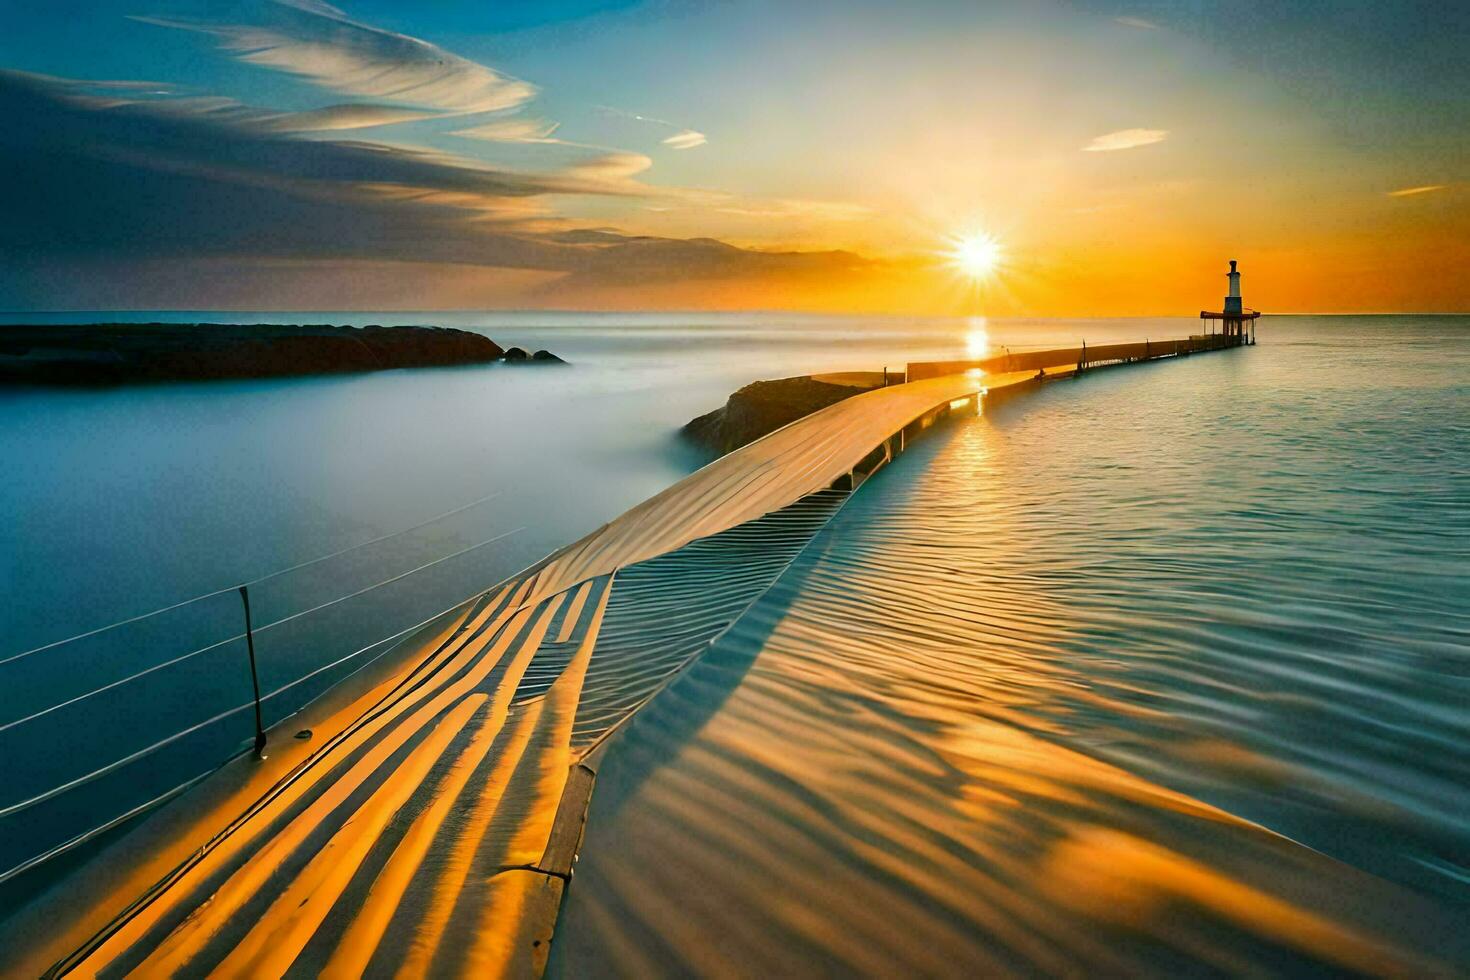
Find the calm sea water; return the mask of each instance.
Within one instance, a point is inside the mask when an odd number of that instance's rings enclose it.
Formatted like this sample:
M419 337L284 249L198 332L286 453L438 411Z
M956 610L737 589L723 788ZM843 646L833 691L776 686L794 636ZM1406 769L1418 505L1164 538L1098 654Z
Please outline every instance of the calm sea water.
M936 430L858 492L779 583L706 658L634 721L601 764L583 851L554 950L556 974L844 975L1458 973L1470 967L1464 924L1470 901L1470 337L1465 320L1270 319L1259 347L1090 374Z
M784 751L786 769L745 759L736 786L789 787L895 746L917 751L864 758L934 760L966 776L935 791L970 799L999 774L997 731L1009 732L1055 776L1054 750L1262 826L1447 910L1467 902L1467 655L1470 651L1470 321L1453 318L1271 317L1257 348L1090 375L935 434L859 494L832 529L830 560L875 569L874 602L896 581L924 582L930 655L916 663L891 644L896 616L859 624L891 658L807 689L818 647L772 655L763 711L803 692L831 711L808 713L799 733L823 755ZM263 689L271 691L467 597L680 478L703 460L677 440L676 427L754 379L1017 347L1182 336L1192 320L1030 321L849 319L767 315L143 314L132 319L436 324L478 329L504 344L549 348L575 362L565 370L466 368L301 380L0 392L0 504L6 516L0 562L0 658L345 549L353 550L252 586L259 643ZM248 694L237 597L229 594L0 665L0 727L79 697L80 701L0 731L0 811L197 724L198 730L140 760L0 819L0 873L212 766L250 735L247 715L226 715ZM587 854L569 910L570 934L623 938L648 928L647 884L676 901L683 880L769 924L772 897L729 869L731 851L690 835L682 880L650 882L614 860L659 845L660 810L727 719L717 706L696 715L707 723L595 801ZM864 890L895 875L872 845L895 823L832 834L799 856L774 824L766 853L811 861L831 847ZM959 855L1043 848L1023 835L977 841L974 828L1004 824L964 808L933 845ZM983 883L936 876L989 902L1044 909L1056 898L1019 888L1023 866ZM266 723L283 716L382 648L372 648L269 701ZM837 915L792 947L823 963L864 921ZM704 919L688 913L688 942L649 946L665 964L691 961ZM873 806L849 779L829 782L832 807ZM1021 944L1040 917L1019 913L1007 932L966 932ZM882 739L851 738L854 720L882 716ZM873 901L934 905L934 895L878 891ZM922 966L895 938L880 966ZM726 704L738 706L760 671L746 668ZM763 819L777 822L789 801L776 794ZM903 766L876 774L913 790ZM967 715L978 733L953 758ZM357 547L471 504L411 532ZM936 716L934 690L953 697Z

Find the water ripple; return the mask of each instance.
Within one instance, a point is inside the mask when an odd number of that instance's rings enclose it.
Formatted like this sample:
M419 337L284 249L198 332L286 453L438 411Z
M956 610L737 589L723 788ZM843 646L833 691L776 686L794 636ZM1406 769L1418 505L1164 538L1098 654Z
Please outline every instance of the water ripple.
M703 974L1285 972L1347 969L1382 974L1466 970L1470 952L1456 925L1467 904L1467 615L1470 519L1463 368L1434 347L1395 356L1326 342L1095 375L933 434L867 484L762 601L701 661L634 720L603 761L579 872L559 929L552 970Z

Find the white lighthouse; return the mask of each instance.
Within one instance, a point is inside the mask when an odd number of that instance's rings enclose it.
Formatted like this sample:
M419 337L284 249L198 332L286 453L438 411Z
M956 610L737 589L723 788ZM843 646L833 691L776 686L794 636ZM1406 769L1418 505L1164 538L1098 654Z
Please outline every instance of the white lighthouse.
M1243 307L1240 286L1240 273L1237 269L1237 260L1229 260L1230 270L1227 275L1228 283L1228 291L1224 301L1225 305L1223 311L1227 315L1241 316L1243 312Z
M1240 275L1236 260L1229 260L1230 269L1227 274L1228 288L1222 311L1201 311L1200 318L1206 321L1221 321L1222 328L1221 332L1227 345L1232 346L1254 343L1255 321L1261 315L1258 311L1248 310L1243 306L1240 284Z

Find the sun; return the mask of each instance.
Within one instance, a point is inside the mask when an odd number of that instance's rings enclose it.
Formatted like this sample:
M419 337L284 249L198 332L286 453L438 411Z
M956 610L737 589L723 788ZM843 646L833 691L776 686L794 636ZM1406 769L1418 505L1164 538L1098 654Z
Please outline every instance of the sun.
M951 240L952 247L948 253L950 261L957 271L972 279L979 280L989 278L1000 266L1003 250L998 240L984 231L956 237Z

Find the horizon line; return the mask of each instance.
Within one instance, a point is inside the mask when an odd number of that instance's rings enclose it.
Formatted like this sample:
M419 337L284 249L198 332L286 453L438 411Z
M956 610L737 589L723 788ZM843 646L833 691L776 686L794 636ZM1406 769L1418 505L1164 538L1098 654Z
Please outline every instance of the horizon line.
M336 308L264 309L241 307L212 308L132 308L2 309L0 316L102 314L263 314L432 314L519 314L605 316L626 315L670 315L689 316L712 315L775 315L841 318L943 319L960 320L982 317L989 320L1050 319L1108 320L1113 319L1198 319L1198 313L1133 313L1108 315L1086 314L1040 314L1012 313L1001 315L984 314L823 311L770 308L736 309L585 309L563 308L464 308L340 309ZM1468 310L1357 311L1293 311L1262 312L1261 317L1280 316L1451 316L1470 317Z

